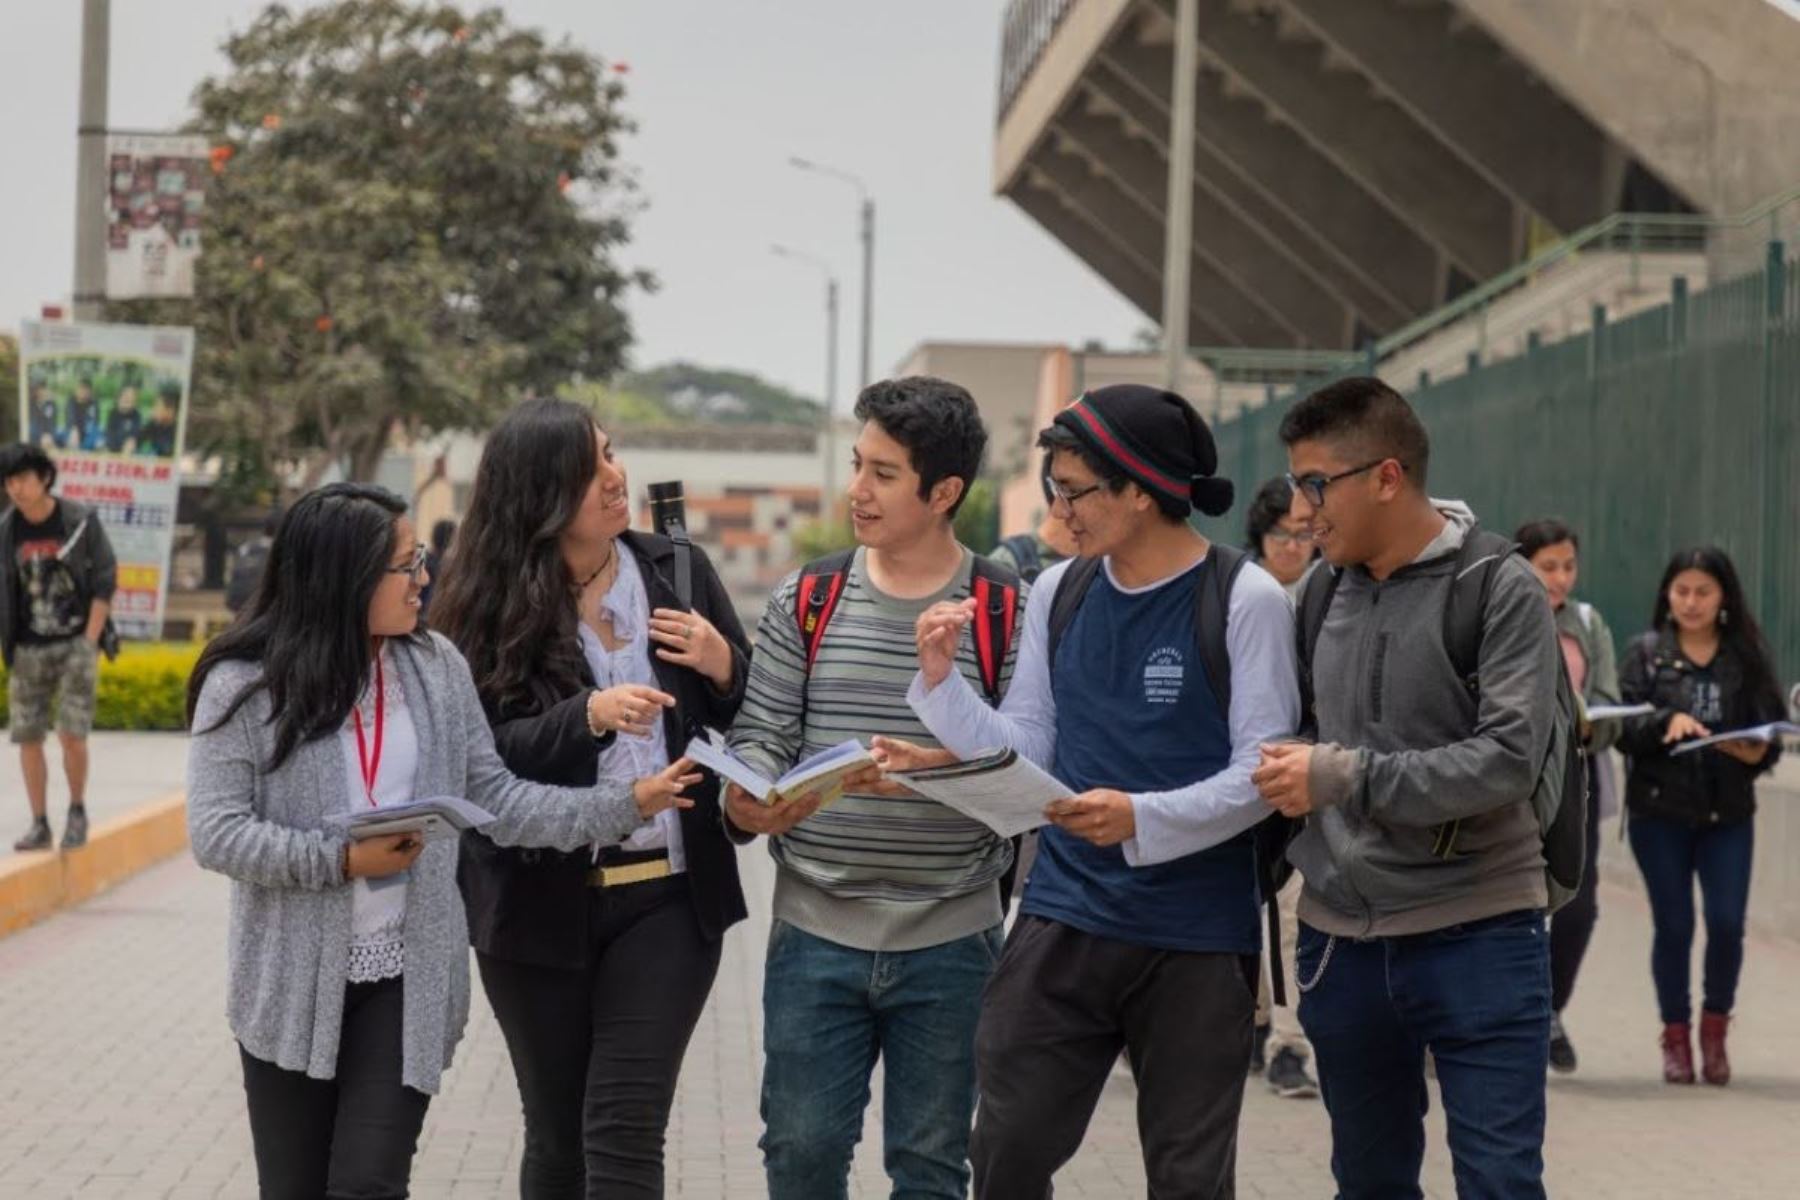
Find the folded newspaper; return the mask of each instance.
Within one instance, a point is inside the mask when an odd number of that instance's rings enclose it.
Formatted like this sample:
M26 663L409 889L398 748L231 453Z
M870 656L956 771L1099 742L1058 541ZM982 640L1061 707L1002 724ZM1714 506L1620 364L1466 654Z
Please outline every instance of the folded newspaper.
M971 759L912 771L887 771L887 777L900 782L918 794L942 804L984 824L1002 836L1011 837L1048 823L1043 811L1048 804L1074 794L1064 784L1009 748L985 752Z
M1719 733L1706 737L1683 741L1670 750L1670 755L1679 755L1728 741L1754 741L1767 743L1775 741L1782 737L1800 736L1800 725L1779 721L1747 728Z
M739 786L762 803L771 805L806 793L823 790L827 804L842 794L846 777L872 764L874 760L860 743L853 738L802 760L773 782L728 748L723 737L709 728L688 743L684 753L687 758Z
M328 815L325 821L328 827L344 831L351 840L358 841L374 837L417 832L425 842L455 836L465 829L479 829L497 819L492 813L464 799L442 795L403 804Z

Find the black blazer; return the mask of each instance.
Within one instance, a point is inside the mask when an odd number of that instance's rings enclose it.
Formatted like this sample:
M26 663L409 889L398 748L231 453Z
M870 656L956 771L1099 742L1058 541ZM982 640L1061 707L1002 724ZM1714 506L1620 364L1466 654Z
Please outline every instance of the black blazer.
M1647 632L1631 642L1620 668L1621 694L1626 703L1652 703L1655 713L1624 720L1619 746L1629 760L1626 793L1627 810L1701 826L1742 822L1755 814L1755 778L1771 770L1782 752L1778 742L1754 768L1710 748L1673 757L1662 741L1670 718L1678 712L1692 713L1695 707L1693 666L1680 651L1678 639L1671 630ZM1722 646L1710 666L1720 689L1724 718L1715 733L1784 718L1781 696L1772 692L1759 695L1746 683L1746 670L1729 645Z
M477 833L463 834L458 879L467 909L471 943L477 950L507 961L570 969L588 965L591 955L586 894L592 852L502 848ZM592 786L598 777L598 752L614 735L596 739L588 728L587 703L594 682L583 664L583 689L541 711L488 712L498 751L511 772L529 780L566 786ZM675 708L663 710L665 739L673 759L701 726L728 729L744 697L750 655L747 639L720 579L701 549L693 548L694 610L711 621L733 648L732 688L722 695L699 673L650 655L659 686L678 700ZM705 937L714 940L747 915L732 842L725 833L717 778L710 774L686 794L696 802L679 816L696 920ZM619 541L635 557L648 590L650 609L679 607L672 582L673 545L665 536L626 532Z

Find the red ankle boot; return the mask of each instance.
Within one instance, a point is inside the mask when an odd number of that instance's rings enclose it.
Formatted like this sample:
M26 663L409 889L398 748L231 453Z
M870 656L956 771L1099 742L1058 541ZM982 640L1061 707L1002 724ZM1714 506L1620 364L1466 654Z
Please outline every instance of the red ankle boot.
M1713 1086L1724 1086L1730 1082L1731 1070L1726 1048L1727 1031L1730 1019L1728 1015L1703 1010L1699 1037L1702 1059L1702 1070L1704 1081Z
M1695 1080L1691 1040L1691 1028L1688 1022L1665 1024L1661 1040L1663 1059L1663 1076L1666 1083L1677 1084L1693 1084Z

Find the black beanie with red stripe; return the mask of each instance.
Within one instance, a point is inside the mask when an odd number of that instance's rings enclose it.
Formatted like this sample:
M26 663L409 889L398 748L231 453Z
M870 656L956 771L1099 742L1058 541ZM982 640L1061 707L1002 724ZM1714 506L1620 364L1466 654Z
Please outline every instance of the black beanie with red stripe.
M1222 515L1230 510L1235 492L1230 480L1217 476L1217 451L1211 432L1192 404L1173 392L1141 385L1121 383L1088 391L1055 417L1053 424L1069 431L1097 456L1111 463L1160 501L1165 510L1185 518L1193 507L1210 516Z

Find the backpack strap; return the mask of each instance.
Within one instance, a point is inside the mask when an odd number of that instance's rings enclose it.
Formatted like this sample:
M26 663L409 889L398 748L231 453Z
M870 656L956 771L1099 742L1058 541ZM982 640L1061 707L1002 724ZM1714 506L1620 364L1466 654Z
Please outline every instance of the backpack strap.
M1231 700L1231 666L1227 640L1228 616L1231 590L1248 557L1242 549L1213 541L1201 570L1203 577L1195 580L1196 630L1202 664L1222 716L1228 714Z
M1443 644L1454 668L1472 696L1479 691L1478 668L1487 605L1498 568L1514 551L1515 545L1510 539L1477 526L1470 529L1456 555L1455 569L1443 615Z
M1046 658L1053 668L1057 650L1061 640L1086 594L1100 571L1102 560L1097 557L1079 557L1072 560L1059 581L1052 603L1047 632Z
M1000 700L1000 679L1006 656L1012 644L1016 629L1020 585L1019 576L981 556L975 556L969 589L977 604L973 630L983 689L990 706L997 706Z
M838 552L806 564L801 571L795 597L795 620L805 655L806 667L809 675L821 645L826 628L841 596L846 576L854 555L852 549Z
M1296 644L1300 694L1302 705L1302 733L1316 734L1312 664L1319 636L1342 577L1342 570L1320 560L1303 579L1297 603Z

